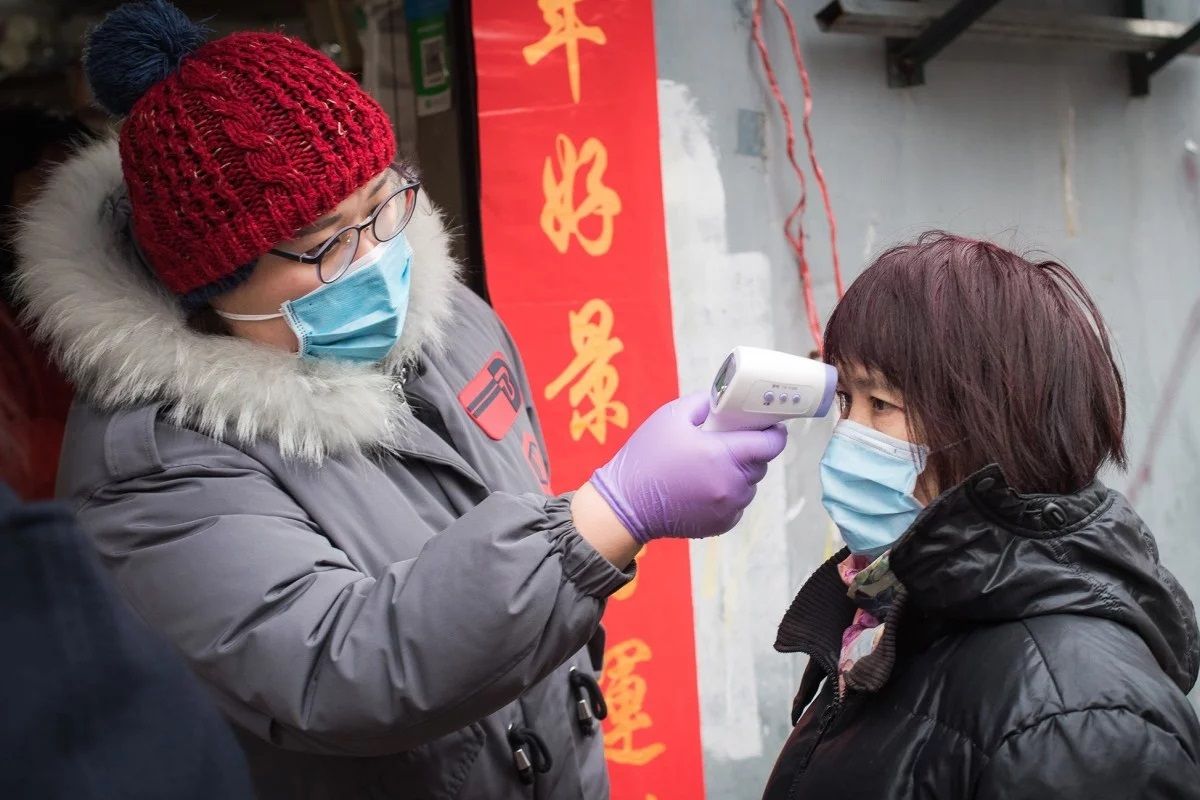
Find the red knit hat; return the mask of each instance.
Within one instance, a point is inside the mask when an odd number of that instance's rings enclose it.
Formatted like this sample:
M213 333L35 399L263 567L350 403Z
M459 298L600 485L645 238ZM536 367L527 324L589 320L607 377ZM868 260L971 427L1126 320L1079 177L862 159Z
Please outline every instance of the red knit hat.
M246 279L259 255L321 217L387 167L395 158L396 146L389 118L377 103L327 57L298 40L274 33L237 33L203 44L204 31L164 0L122 5L90 34L84 63L96 99L113 113L126 116L120 135L121 164L131 203L134 237L161 282L191 309Z

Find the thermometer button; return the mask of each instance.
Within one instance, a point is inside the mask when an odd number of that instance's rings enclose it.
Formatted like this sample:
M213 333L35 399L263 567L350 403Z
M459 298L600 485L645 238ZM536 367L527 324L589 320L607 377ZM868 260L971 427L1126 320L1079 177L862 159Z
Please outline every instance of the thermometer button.
M775 396L773 392L768 391L763 394L763 405L770 405L774 402Z

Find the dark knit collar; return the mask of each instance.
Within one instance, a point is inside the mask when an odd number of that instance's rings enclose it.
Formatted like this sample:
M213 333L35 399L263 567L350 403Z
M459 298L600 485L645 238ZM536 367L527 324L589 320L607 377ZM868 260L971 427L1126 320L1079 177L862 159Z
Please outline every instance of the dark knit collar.
M851 553L844 549L828 560L812 575L794 599L779 627L774 649L784 653L800 652L810 656L811 662L797 698L797 707L802 708L814 696L822 679L836 677L843 635L852 622L857 607L848 595L847 588L837 568ZM846 689L851 692L872 693L879 691L887 683L896 662L897 637L904 620L907 603L907 591L900 585L885 618L879 621L884 625L883 635L871 653L860 658L844 676Z
M846 587L838 572L838 565L849 556L849 549L843 549L820 566L810 577L796 596L780 623L774 648L781 653L801 652L808 655L830 675L836 672L837 659L842 633L852 622L856 607L847 594Z

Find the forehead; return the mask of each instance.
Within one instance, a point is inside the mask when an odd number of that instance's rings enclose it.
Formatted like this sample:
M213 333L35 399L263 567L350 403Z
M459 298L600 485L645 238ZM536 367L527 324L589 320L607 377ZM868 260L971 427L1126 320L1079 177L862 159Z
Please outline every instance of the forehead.
M850 362L835 364L838 374L839 383L845 388L853 389L865 392L878 391L896 391L878 370L865 368L860 364Z

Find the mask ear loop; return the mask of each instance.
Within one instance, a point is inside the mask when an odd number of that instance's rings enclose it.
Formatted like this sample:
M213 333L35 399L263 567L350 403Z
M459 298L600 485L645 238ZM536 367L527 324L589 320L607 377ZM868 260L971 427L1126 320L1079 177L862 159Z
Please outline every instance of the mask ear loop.
M926 459L930 456L941 454L959 446L968 441L970 437L963 437L934 450L927 450L927 454Z
M241 314L223 311L214 307L212 310L219 316L223 318L238 321L265 321L284 317L283 313L279 312L268 314Z
M928 461L931 456L944 453L968 441L970 437L963 437L934 450L929 450L921 445L924 457L918 465L919 471L918 482L928 466Z
M143 270L145 275L157 283L157 277L133 230L131 216L126 222L123 228L123 234L131 247L138 263ZM285 316L279 312L272 314L237 314L228 312L212 307L212 311L222 318L238 321L263 321L280 318Z

